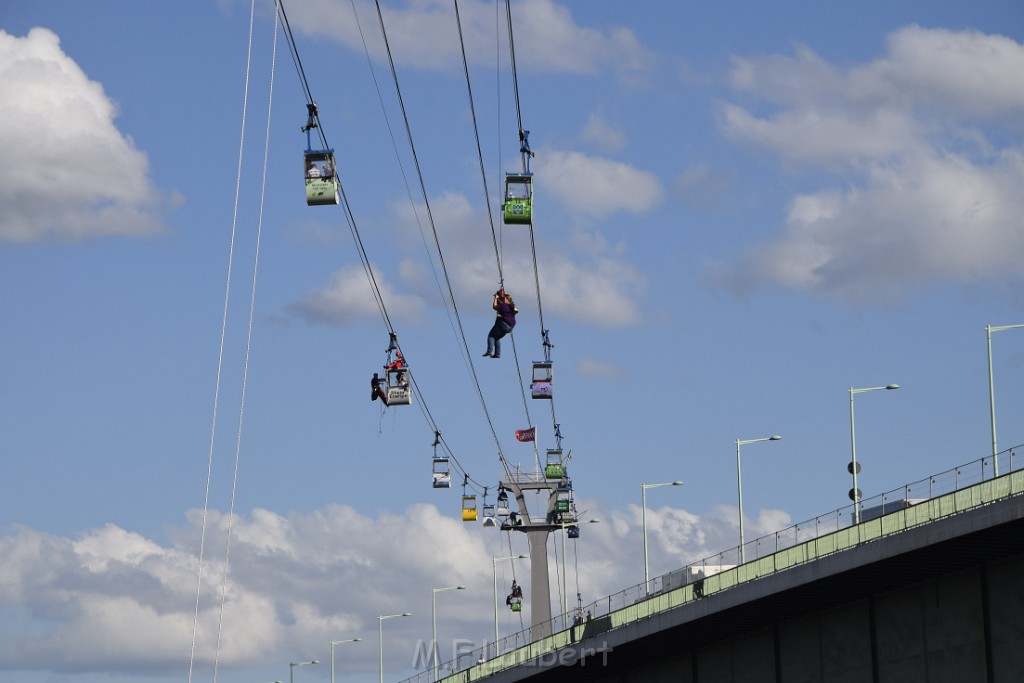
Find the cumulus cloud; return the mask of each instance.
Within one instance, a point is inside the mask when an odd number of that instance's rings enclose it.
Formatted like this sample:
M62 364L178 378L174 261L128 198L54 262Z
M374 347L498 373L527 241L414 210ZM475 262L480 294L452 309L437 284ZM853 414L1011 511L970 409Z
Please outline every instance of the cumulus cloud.
M616 327L636 324L641 318L638 302L647 285L646 277L627 259L624 243L610 243L602 234L577 231L568 237L570 248L561 248L559 243L549 240L539 245L537 258L544 309L562 318L587 324ZM468 300L480 301L481 291L486 296L496 288L496 259L486 214L461 195L448 193L430 201L435 216L443 216L437 227L445 253L447 268L459 301ZM533 283L534 265L526 232L512 230L503 236L503 272L508 283ZM404 227L403 243L419 242L413 210L408 204L395 204L396 223ZM402 271L409 279L404 282L419 291L436 286L423 269L407 268ZM512 291L521 312L530 310L534 291ZM490 315L490 299L485 299L486 313ZM438 278L442 277L440 267L436 267Z
M1021 264L1009 255L1019 252L1024 240L1024 196L1018 191L1024 178L1024 147L1018 142L1000 144L1024 105L1024 87L1018 75L1024 66L1024 45L1002 36L910 26L890 35L887 55L872 62L845 69L829 64L805 47L793 55L734 60L732 86L761 100L762 111L727 103L722 109L722 130L739 143L764 147L793 168L807 168L825 188L792 198L783 235L771 243L753 246L736 266L712 265L712 277L739 294L769 282L809 291L852 305L901 302L909 293L944 280L994 279L1022 273Z
M620 381L627 379L629 375L625 368L617 363L585 357L579 360L577 364L577 370L580 376L587 378Z
M626 146L626 136L622 131L611 126L601 114L595 112L590 115L581 133L581 139L607 152L617 152L623 150Z
M203 511L189 511L186 524L168 530L169 542L162 544L114 525L88 531L75 540L17 526L0 534L0 627L0 657L5 669L150 675L180 671L188 660L196 624L196 671L207 672L216 657L225 671L282 661L282 657L324 658L323 645L340 635L372 633L378 614L411 611L416 618L395 622L389 631L389 667L406 666L429 620L429 586L468 585L446 617L449 632L482 644L481 634L491 633L492 557L527 552L526 540L517 534L511 538L441 513L434 505L416 503L402 512L369 517L338 503L306 513L279 514L262 508L231 518L213 509L207 514L202 581L197 581ZM637 583L637 554L623 549L641 547L640 508L605 510L592 501L580 501L589 518L606 520L600 524L584 524L569 569L573 584L580 585L585 605ZM647 508L652 576L667 572L736 546L736 509L723 506L704 516L671 507ZM767 510L747 524L750 539L789 524L786 513ZM354 648L346 652L346 666L376 672L377 651ZM552 603L557 605L560 576L554 559L562 554L555 536L550 541ZM224 547L230 529L230 571L225 582ZM509 567L500 567L501 590L511 581ZM518 574L530 596L529 573L520 564Z
M135 236L151 234L162 229L155 212L161 199L148 177L148 159L115 127L116 107L98 83L89 79L73 59L63 52L58 36L48 29L34 28L23 38L0 31L0 224L0 242L27 244L46 241L77 241L112 235Z
M517 66L533 71L597 75L611 72L627 83L641 81L650 70L654 60L652 53L640 44L634 33L626 27L616 26L604 31L577 25L569 9L550 0L525 0L515 5L512 26L529 26L531 30L515 32ZM453 6L444 0L409 1L403 8L383 7L381 12L394 58L398 64L417 68L448 69L461 65L462 58ZM371 51L377 58L383 57L383 44L379 36L379 21L375 6L368 2L355 2L362 33L353 17L351 0L299 0L290 12L290 24L306 33L336 40L362 53L364 36ZM495 9L493 3L479 0L459 3L459 14L467 57L471 64L492 67L494 62ZM502 13L500 32L506 32Z
M545 177L545 191L550 192L573 213L595 218L619 211L641 213L654 207L663 200L663 191L660 183L654 174L634 167L625 163L572 151L561 151L548 149L538 153L534 165L538 174Z
M322 288L309 292L305 296L289 305L289 310L311 323L338 326L346 325L360 320L376 318L380 315L373 292L364 269L358 264L349 264L339 269L332 274L328 283ZM379 268L371 265L377 287L390 315L415 322L423 309L422 299L417 295L398 294L384 278Z

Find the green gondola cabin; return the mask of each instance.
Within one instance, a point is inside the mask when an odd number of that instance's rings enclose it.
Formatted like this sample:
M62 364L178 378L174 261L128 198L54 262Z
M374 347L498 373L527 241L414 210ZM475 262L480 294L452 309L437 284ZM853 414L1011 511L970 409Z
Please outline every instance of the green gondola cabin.
M503 209L504 223L509 224L532 224L532 173L506 173L505 189Z

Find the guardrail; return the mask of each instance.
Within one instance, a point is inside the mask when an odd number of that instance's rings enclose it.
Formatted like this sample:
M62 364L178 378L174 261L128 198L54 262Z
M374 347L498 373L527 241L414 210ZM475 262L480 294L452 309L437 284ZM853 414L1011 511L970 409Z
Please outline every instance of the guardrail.
M739 546L598 600L582 608L588 617L583 623L573 624L574 611L556 616L547 625L552 636L532 641L530 628L465 653L439 666L445 683L468 683L547 655L586 638L603 633L717 592L917 526L1024 492L1024 464L1015 452L1019 445L992 456L982 458L860 502L860 524L854 524L856 513L852 504L743 544L744 563L739 563ZM400 683L428 683L433 680L433 671L425 671Z

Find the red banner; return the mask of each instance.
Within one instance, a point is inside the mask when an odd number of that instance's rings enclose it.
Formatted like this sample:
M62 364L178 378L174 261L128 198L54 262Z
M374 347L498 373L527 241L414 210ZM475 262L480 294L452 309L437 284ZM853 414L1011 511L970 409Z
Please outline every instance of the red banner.
M535 427L530 427L532 428L521 430L516 430L515 433L516 439L521 442L531 442L535 441Z

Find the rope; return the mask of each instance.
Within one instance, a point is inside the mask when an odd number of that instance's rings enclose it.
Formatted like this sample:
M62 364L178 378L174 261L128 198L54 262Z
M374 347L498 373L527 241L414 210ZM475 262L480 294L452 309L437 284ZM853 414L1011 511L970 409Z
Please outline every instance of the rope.
M240 457L248 372L251 346L260 248L266 189L274 76L276 64L278 22L275 14L274 36L271 63L264 151L255 251L253 267L245 352L243 367L241 392L235 451L235 458L225 543L224 566L224 574L221 589L213 679L215 683L218 670L228 581L230 570L230 550L232 537Z
M223 309L215 384L208 459L207 477L205 487L197 576L191 647L187 680L191 683L193 675L198 627L199 607L204 566L206 533L208 517L214 448L226 333L232 269L234 256L245 132L245 127L251 66L252 46L255 6L255 0L251 0L247 51L238 159L236 174L236 182Z
M482 177L485 202L497 262L499 278L499 284L504 288L504 280L501 256L499 249L496 230L490 203L490 197L487 180L473 96L460 14L457 0L453 0L463 64L472 121L481 177Z

